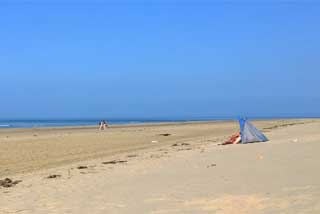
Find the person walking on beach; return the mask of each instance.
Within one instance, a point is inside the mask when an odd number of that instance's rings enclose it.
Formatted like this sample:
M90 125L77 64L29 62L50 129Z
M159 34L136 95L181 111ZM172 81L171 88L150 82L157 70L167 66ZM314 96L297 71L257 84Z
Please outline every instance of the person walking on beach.
M109 126L105 120L101 121L99 123L99 130L106 130L104 129L109 128Z
M100 131L103 130L104 126L103 128L103 121L100 121L99 124L99 129Z
M109 128L109 126L105 120L103 120L102 124L103 122L103 129L106 130L104 129Z

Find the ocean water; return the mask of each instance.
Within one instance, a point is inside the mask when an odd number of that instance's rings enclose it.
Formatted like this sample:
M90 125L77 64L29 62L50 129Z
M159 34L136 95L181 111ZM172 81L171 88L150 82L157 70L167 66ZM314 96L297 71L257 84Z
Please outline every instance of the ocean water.
M135 124L148 123L171 122L181 122L204 121L219 121L236 120L240 117L234 116L228 117L199 117L185 118L151 119L136 118L114 119L103 118L99 119L26 119L22 120L20 119L4 120L0 119L0 129L13 128L31 128L52 127L89 126L98 126L100 120L106 120L108 124L114 125L119 124ZM308 118L320 118L318 117L306 117L297 116L293 117L250 117L247 119L287 119Z
M49 127L53 127L88 126L94 126L99 124L100 120L98 119L53 119L55 120L49 119L45 119L37 120L33 119L30 119L26 120L0 120L0 129L11 128L34 128ZM209 119L108 119L103 119L101 120L106 120L108 124L114 125L115 124L135 124L148 123L169 122L176 122L199 121L205 121Z

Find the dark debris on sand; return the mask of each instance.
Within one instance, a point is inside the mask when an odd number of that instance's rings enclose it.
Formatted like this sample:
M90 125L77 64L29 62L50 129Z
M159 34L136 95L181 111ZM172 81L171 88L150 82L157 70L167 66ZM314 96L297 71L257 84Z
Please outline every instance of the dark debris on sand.
M50 179L53 179L61 177L61 175L57 175L55 173L54 175L50 175L46 178Z
M167 133L163 134L159 134L159 136L171 136L171 134Z
M182 146L188 146L191 144L186 143L182 143L178 144L180 143L176 143L170 146L173 146L171 147Z
M85 166L81 166L77 167L77 169L87 169L89 167Z
M13 187L19 183L23 181L22 180L18 180L14 181L8 178L3 179L5 180L0 180L0 187L8 188Z
M193 149L191 148L186 148L182 149L178 149L177 151L188 151Z
M123 160L112 160L114 161L109 161L103 162L101 163L106 165L109 164L115 164L122 163L126 163L129 161Z

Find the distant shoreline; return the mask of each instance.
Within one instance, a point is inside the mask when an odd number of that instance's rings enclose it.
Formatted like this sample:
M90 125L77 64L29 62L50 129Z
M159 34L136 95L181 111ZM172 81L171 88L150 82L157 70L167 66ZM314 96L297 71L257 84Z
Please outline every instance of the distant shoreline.
M28 129L37 130L56 129L54 130L66 129L70 130L77 129L93 129L98 127L99 120L4 120L0 120L0 130L21 130ZM128 127L147 126L164 125L181 124L204 123L228 122L235 121L239 120L234 118L222 119L216 119L182 120L144 120L146 121L140 120L132 121L128 120L128 121L123 120L113 121L111 120L107 122L110 126L114 128L119 127ZM285 118L287 117L279 118L275 117L273 118L256 118L248 119L255 121L283 120L305 120L320 119L315 117L295 117ZM14 123L19 123L21 121L28 124L17 125ZM55 121L54 123L50 122L46 123L46 121ZM10 122L14 124L10 126ZM87 121L88 124L85 124L85 121ZM3 123L8 122L8 125ZM36 123L42 123L40 125ZM79 121L79 124L76 122Z
M111 128L132 127L142 127L146 126L150 127L155 126L178 125L185 124L200 124L211 123L215 123L222 122L220 123L228 122L232 122L237 120L203 120L201 121L175 121L153 122L149 122L129 123L115 124L109 123L109 124ZM98 128L98 124L96 125L85 125L65 126L55 126L35 127L5 127L1 128L0 126L0 131L3 130L3 131L7 130L70 130L87 129L89 130Z

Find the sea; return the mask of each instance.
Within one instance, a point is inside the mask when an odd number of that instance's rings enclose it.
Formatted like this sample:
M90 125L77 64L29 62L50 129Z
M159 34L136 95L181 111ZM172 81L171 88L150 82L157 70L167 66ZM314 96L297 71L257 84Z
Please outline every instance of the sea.
M114 119L103 118L101 119L25 119L3 120L0 119L0 129L15 128L30 128L53 127L64 127L87 126L93 126L98 125L100 121L105 120L108 124L112 125L131 124L155 123L173 122L204 121L213 120L208 118L206 119L202 118L194 119L166 119L146 119L136 118Z
M200 117L178 118L159 118L155 119L145 118L112 118L90 119L0 119L0 129L15 128L30 128L53 127L64 127L85 126L97 126L101 120L105 120L108 124L112 125L131 124L156 123L177 122L213 121L221 121L236 120L240 117L233 116L227 117ZM248 119L280 119L305 118L309 117L252 117Z

